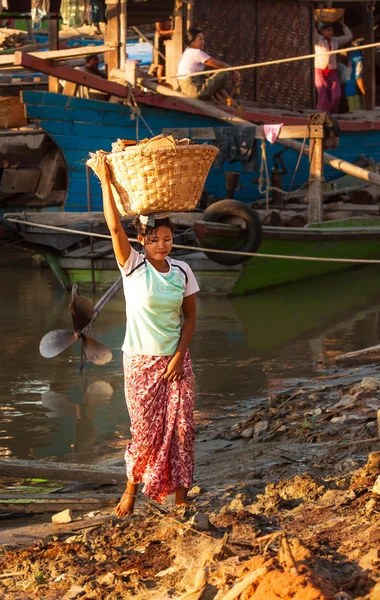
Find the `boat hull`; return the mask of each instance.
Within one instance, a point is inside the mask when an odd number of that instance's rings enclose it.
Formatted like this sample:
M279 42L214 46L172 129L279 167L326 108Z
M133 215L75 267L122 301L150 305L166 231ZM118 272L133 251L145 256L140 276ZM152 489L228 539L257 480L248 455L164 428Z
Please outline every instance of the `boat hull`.
M65 211L83 211L88 209L88 199L85 166L89 153L101 149L110 151L112 142L118 138L133 139L151 137L151 131L155 134L174 132L178 137L188 137L198 142L207 141L213 143L216 130L227 126L215 118L201 115L178 102L159 97L139 96L141 112L145 122L131 118L130 108L126 105L116 104L66 96L49 92L25 91L22 95L28 118L37 121L42 129L51 136L63 153L67 164L68 184L67 200L64 207ZM379 124L373 121L371 127L355 122L350 130L347 124L343 127L339 148L333 153L339 158L353 162L363 155L380 163ZM217 199L227 198L224 172L236 171L241 173L239 190L234 195L235 199L245 202L252 202L263 197L258 190L259 171L243 172L242 163L225 161L220 167L213 167L206 183L206 192ZM307 157L302 158L293 181L294 172L298 159L298 154L290 149L282 155L287 172L283 177L283 189L288 191L292 183L294 191L308 180L309 173L309 162ZM284 124L306 124L305 117L284 117L261 114L251 114L252 120L271 123L284 121ZM101 210L102 206L100 186L95 176L91 174L91 210ZM276 143L266 145L269 170L273 167L273 156L284 149ZM325 179L337 178L338 172L328 167L325 171ZM144 123L149 124L149 131Z
M281 238L279 233L266 232L258 253L283 256L294 256L294 259L284 259L254 257L243 265L241 274L232 291L235 295L249 293L268 288L291 283L353 268L358 265L354 263L339 262L307 261L298 259L305 256L318 258L345 259L380 260L380 231L370 239L361 239L360 234L354 239L349 236L343 236L329 237L321 235L312 239L304 235L299 229L293 236L288 235ZM380 270L380 265L375 267Z

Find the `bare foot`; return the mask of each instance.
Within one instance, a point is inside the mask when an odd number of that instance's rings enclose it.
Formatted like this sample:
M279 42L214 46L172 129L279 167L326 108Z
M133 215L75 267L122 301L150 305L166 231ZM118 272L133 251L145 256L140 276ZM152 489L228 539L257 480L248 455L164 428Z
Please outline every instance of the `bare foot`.
M117 517L119 518L132 515L134 511L135 498L128 493L129 492L124 492L124 493L120 501L115 510Z
M120 501L115 510L117 517L120 518L125 516L129 516L133 514L134 510L135 501L138 490L138 485L128 482L124 493L120 500Z
M190 507L190 504L186 499L188 491L188 488L182 487L175 489L175 496L176 506Z

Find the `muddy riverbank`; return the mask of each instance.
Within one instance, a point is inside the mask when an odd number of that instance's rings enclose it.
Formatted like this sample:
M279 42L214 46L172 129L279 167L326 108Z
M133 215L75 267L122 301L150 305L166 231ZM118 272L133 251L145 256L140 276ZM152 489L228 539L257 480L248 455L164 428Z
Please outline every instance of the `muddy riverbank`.
M348 599L375 600L380 597L380 443L377 411L380 406L380 368L369 366L329 372L281 393L275 393L257 402L251 413L197 425L196 481L191 492L192 507L184 511L174 511L170 503L160 506L149 504L141 497L134 517L117 520L113 515L113 501L122 490L122 485L61 484L60 493L92 496L110 494L108 505L91 512L74 510L72 523L57 525L51 524L51 513L3 520L0 539L3 545L0 560L0 597L15 599L93 598L98 600L129 598L164 600L171 598L233 600L289 599L306 600ZM122 468L122 450L118 441L112 450L97 458L98 469ZM1 494L15 490L25 481L3 479ZM16 508L8 505L9 513Z

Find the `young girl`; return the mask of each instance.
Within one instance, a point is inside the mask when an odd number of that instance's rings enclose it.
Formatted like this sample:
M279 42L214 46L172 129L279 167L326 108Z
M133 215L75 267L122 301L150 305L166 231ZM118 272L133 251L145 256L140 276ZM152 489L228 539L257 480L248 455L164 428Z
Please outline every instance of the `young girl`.
M116 509L116 515L120 517L132 514L139 483L144 482L143 493L155 501L163 502L166 496L174 492L177 505L186 505L187 492L192 483L194 467L194 421L193 417L194 397L194 379L188 347L193 336L196 323L196 294L200 289L188 264L168 257L173 245L173 231L171 222L168 218L138 217L134 224L138 233L138 240L144 246L145 256L132 248L122 227L111 189L105 156L98 156L96 171L102 186L105 219L111 233L114 252L122 275L126 301L127 329L123 346L124 358L125 393L131 423L132 442L127 446L126 455L128 485ZM183 314L183 323L181 328L181 310Z

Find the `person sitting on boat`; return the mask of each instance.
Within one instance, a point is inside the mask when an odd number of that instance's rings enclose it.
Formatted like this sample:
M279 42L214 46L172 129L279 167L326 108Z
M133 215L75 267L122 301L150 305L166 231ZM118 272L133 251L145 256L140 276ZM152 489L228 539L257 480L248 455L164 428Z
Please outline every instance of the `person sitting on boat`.
M85 65L78 69L82 71L91 75L94 75L103 79L107 79L107 76L105 72L99 69L99 56L96 54L92 54L94 55L87 56L85 60ZM79 97L91 99L95 100L108 101L110 97L110 95L100 91L83 86L78 86L77 94Z
M359 50L355 50L355 51L348 53L348 71L345 86L346 95L350 112L362 110L364 106L364 102L365 90L363 78L363 53ZM355 46L360 45L364 40L361 38L354 41L352 45Z
M204 52L205 38L203 30L192 28L187 32L188 46L183 53L178 65L177 76L180 90L189 97L201 99L213 99L224 104L233 105L232 99L226 89L227 85L228 73L224 71L220 73L191 75L193 73L198 73L205 70L205 68L214 69L222 69L231 67L226 63L214 58ZM240 81L240 74L237 70L234 74L235 83Z
M85 64L80 70L84 71L90 74L95 75L102 78L107 79L105 72L99 69L99 61L100 63L99 57L97 54L93 54L86 57L85 62Z
M337 58L336 54L330 55L327 52L341 48L352 41L353 37L352 33L342 19L341 23L344 35L338 37L334 36L334 29L332 23L320 23L315 49L315 85L318 93L317 110L322 112L337 113L338 111L341 94L341 90L337 66Z

